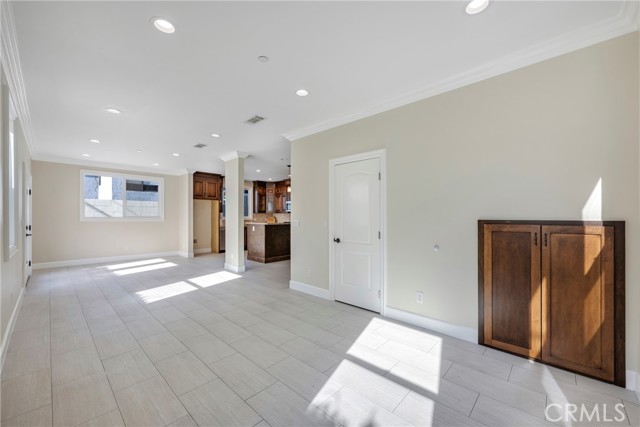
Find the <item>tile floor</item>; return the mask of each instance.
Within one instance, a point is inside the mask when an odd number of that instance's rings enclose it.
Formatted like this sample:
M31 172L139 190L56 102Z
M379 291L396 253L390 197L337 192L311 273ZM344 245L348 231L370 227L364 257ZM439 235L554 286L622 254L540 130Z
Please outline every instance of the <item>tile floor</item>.
M193 259L169 258L94 266L34 271L25 295L2 372L1 416L2 426L308 426L312 425L525 426L590 424L585 416L581 421L561 420L566 403L585 406L594 425L640 425L640 410L638 394L490 349L389 320L347 305L325 301L288 289L289 261L264 265L249 262L249 271L238 276L222 270L223 257L211 255Z

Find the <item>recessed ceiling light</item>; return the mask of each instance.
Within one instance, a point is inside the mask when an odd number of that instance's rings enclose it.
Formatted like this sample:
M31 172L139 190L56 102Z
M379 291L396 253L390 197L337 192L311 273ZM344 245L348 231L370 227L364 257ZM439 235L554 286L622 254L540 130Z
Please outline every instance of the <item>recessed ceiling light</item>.
M268 178L269 181L272 181L272 178Z
M159 166L159 163L153 163L154 166Z
M120 110L113 108L105 108L106 111L113 114L121 114L121 110Z
M304 89L300 89L296 91L296 95L301 96L299 97L304 97L308 95L310 93L306 90Z
M489 3L489 0L473 0L467 5L466 9L466 13L472 15L477 14L481 12L486 9Z
M156 17L152 19L153 25L160 31L164 33L171 34L175 32L175 28L172 23L165 19Z
M211 137L218 138L222 135L216 133L212 133L211 136Z
M91 139L88 141L94 143L98 144L102 141L95 139Z
M256 59L258 59L258 61L264 63L269 62L269 58L266 56L260 56Z
M89 157L92 155L85 153L83 153L82 156L85 157Z
M178 153L173 153L172 155L176 157L180 157L180 154Z
M259 169L258 169L255 171L259 173L262 171Z

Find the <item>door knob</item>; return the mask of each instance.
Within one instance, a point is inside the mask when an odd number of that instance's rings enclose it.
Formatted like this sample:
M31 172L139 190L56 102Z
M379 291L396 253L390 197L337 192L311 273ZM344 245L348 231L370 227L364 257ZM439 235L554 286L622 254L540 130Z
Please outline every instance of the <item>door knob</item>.
M341 242L340 238L335 238L332 240L336 243L340 243Z

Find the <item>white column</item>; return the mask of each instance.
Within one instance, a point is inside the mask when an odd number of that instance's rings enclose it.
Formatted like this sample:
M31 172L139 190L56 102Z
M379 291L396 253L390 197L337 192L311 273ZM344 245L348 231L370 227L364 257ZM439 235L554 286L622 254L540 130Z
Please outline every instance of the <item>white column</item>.
M245 272L244 239L244 214L243 210L244 198L244 159L248 157L248 153L234 151L221 156L219 158L225 162L225 193L226 191L225 211L225 269L235 272Z

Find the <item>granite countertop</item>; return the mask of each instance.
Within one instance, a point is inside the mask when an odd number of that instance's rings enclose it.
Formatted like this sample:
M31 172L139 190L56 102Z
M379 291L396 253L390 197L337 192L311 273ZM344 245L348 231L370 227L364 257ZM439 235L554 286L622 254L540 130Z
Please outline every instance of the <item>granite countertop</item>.
M270 226L279 225L290 225L290 222L273 223L257 222L247 222L246 225L266 225Z

